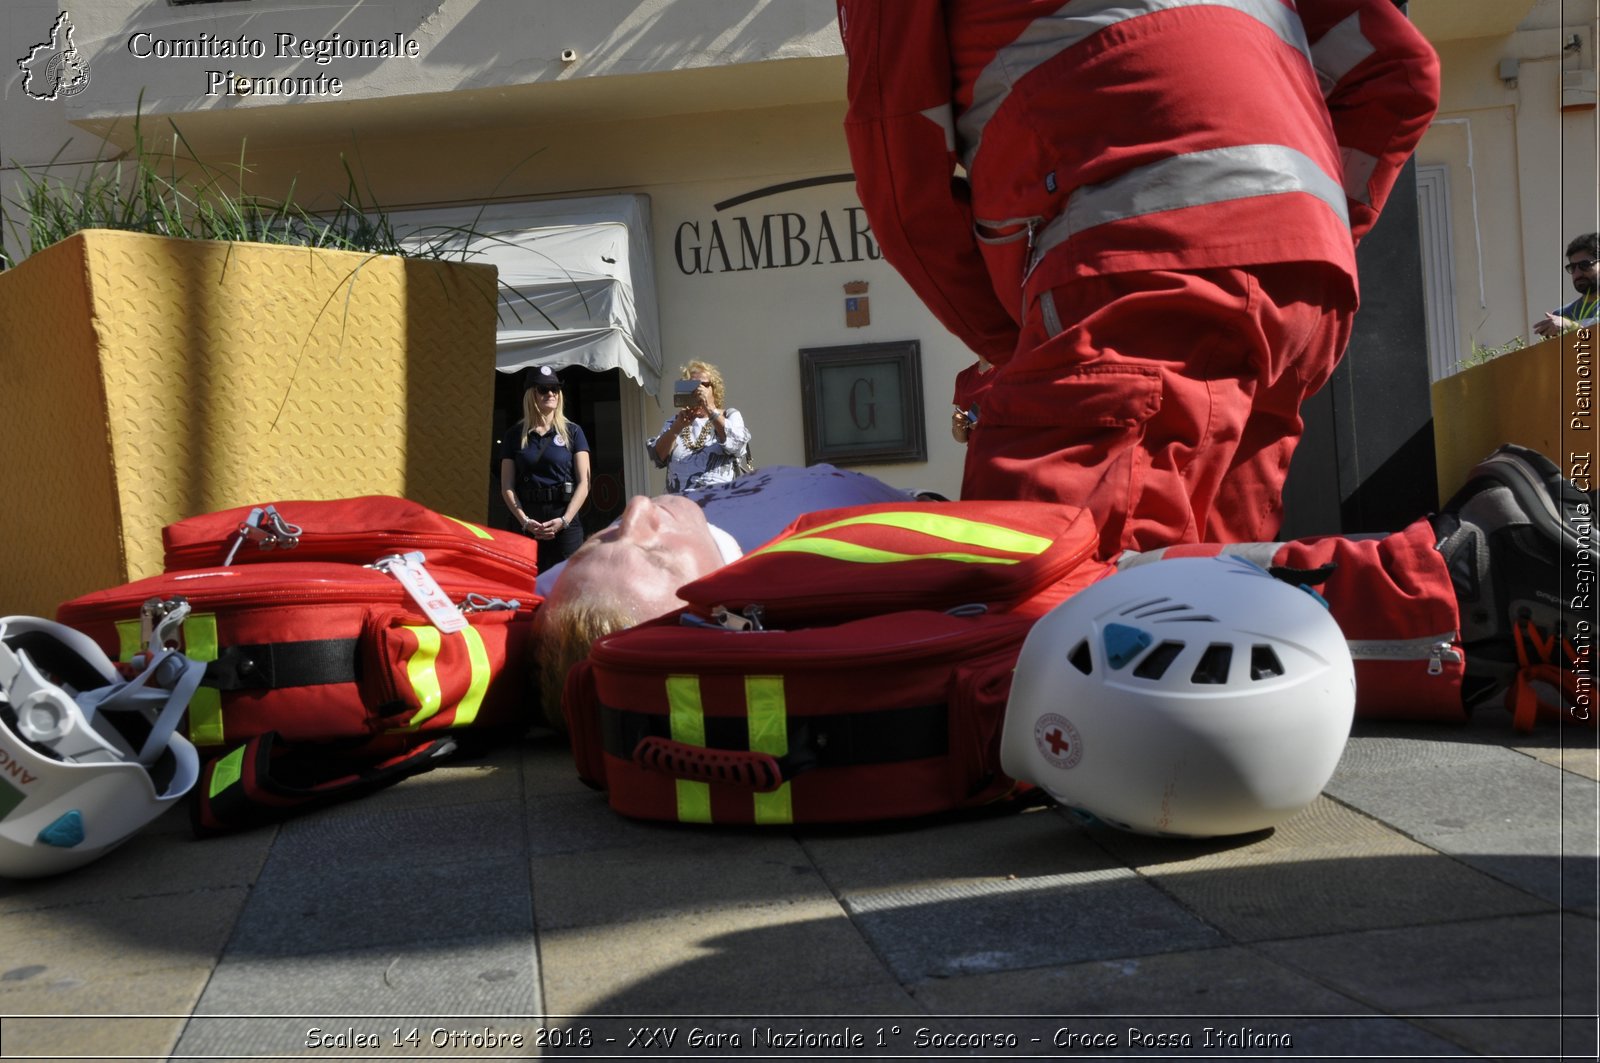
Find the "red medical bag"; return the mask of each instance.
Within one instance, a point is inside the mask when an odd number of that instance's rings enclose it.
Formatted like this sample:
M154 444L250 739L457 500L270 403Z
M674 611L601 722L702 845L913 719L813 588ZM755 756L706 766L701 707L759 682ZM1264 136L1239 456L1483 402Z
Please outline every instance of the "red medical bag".
M679 591L689 608L596 641L588 658L569 673L563 707L580 776L605 791L614 810L633 817L691 822L779 824L860 821L910 817L995 801L1016 787L999 769L998 742L1015 660L1034 620L1051 606L1105 573L1092 559L1096 538L1091 519L1079 509L1047 503L876 504L808 514L758 550Z
M111 656L125 661L137 653L179 598L190 612L164 636L191 657L207 662L206 677L189 710L189 737L204 749L271 732L292 743L522 723L532 718L530 631L535 608L536 544L529 539L447 518L405 498L371 497L241 507L179 521L163 530L168 570L163 574L79 597L60 606L57 619L92 636ZM422 606L432 594L436 616L454 617L441 627Z

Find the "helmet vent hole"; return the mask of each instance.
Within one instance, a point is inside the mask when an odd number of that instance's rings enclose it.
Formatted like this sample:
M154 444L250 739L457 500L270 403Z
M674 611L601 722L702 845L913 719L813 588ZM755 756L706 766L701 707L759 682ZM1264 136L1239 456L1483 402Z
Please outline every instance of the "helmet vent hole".
M1265 645L1256 645L1252 647L1251 660L1251 680L1259 680L1284 675L1285 670L1272 647Z
M1137 619L1146 619L1162 616L1166 614L1185 612L1192 609L1192 606L1177 602L1172 602L1169 598L1132 612Z
M1232 646L1227 644L1212 644L1204 652L1191 677L1192 683L1213 685L1226 684L1232 655Z
M1092 658L1088 640L1084 639L1068 655L1069 662L1081 672L1086 675L1092 674Z
M1172 600L1166 597L1158 597L1152 599L1142 600L1134 603L1121 610L1120 615L1126 616L1139 614L1154 607L1165 606Z
M1135 669L1133 674L1139 678L1155 680L1161 678L1168 668L1184 649L1184 642L1164 641L1148 654L1144 658Z

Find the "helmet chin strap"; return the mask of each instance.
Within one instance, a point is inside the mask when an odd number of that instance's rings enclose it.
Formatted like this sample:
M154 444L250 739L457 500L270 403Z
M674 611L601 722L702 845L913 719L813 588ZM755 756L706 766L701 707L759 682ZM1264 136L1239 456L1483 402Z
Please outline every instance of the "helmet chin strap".
M67 763L91 763L132 759L147 767L155 763L165 751L189 701L204 676L205 666L172 649L153 655L139 676L83 691L70 691L43 675L25 651L15 650L0 640L0 687L15 713L19 735ZM103 713L139 713L150 727L137 753L118 724Z
M150 730L137 755L138 762L146 766L154 764L166 748L191 698L200 685L205 673L205 663L192 660L176 650L169 649L152 656L142 672L132 680L119 682L78 694L75 699L86 718L92 721L97 713L128 712L143 713L151 722Z

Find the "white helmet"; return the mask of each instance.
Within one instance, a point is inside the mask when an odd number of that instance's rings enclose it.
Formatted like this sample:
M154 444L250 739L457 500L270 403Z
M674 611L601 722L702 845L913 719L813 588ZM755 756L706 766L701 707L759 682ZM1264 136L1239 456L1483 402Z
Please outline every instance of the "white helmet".
M205 667L173 651L156 652L136 680L125 681L103 651L87 636L63 625L35 617L0 617L0 877L39 877L85 865L120 844L189 791L199 775L195 748L174 730Z
M1270 827L1310 804L1330 778L1345 746L1354 713L1354 669L1346 640L1318 595L1282 582L1241 558L1169 559L1119 572L1089 587L1042 617L1030 632L1019 657L1002 733L1002 769L1012 777L1039 785L1064 805L1090 813L1113 826L1142 833L1202 837L1243 833Z

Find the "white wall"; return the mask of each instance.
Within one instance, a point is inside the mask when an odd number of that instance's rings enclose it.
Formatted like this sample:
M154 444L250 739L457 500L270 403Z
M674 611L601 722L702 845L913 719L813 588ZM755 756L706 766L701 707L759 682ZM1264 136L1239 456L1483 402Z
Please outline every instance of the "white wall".
M1418 163L1444 164L1449 167L1457 322L1465 359L1474 342L1492 348L1531 334L1531 325L1546 311L1571 300L1573 291L1559 264L1569 238L1597 228L1596 106L1563 104L1563 73L1595 69L1596 5L1590 0L1540 0L1515 33L1436 42L1444 75L1440 114L1417 150ZM1515 61L1515 80L1501 79L1504 60ZM1562 50L1574 33L1580 37L1580 50Z
M876 243L849 236L851 207L864 226L853 184L829 184L774 195L717 212L714 204L770 185L849 171L845 168L819 173L798 173L651 188L665 363L670 372L695 357L719 364L728 383L728 401L740 409L754 430L754 450L761 464L805 464L799 349L906 340L919 340L929 462L857 467L899 486L940 491L954 498L959 492L962 452L947 431L954 374L974 358L937 323L892 268L876 256ZM773 268L747 268L751 257L741 249L738 218L745 217L748 231L757 232L766 214L787 214L804 220L808 254L804 263L785 267L783 250L776 251ZM855 328L845 325L845 283L867 281L871 325ZM705 252L713 238L712 222L725 239L729 258ZM670 379L664 385L652 435L670 410ZM828 218L838 246L818 238L823 215ZM773 219L773 239L781 236L781 220ZM799 260L801 247L794 241L790 257ZM681 230L683 254L674 246Z

